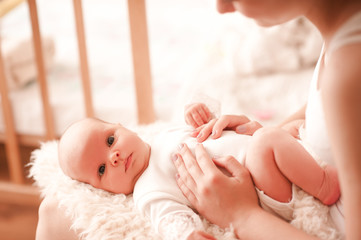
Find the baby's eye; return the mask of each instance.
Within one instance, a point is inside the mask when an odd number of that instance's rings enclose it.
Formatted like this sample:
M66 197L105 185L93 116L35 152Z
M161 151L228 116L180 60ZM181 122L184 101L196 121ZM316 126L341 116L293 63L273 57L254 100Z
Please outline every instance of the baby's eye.
M102 176L105 172L105 164L103 164L99 167L98 172L99 176Z
M113 144L114 140L114 136L109 136L107 139L107 144L109 147Z

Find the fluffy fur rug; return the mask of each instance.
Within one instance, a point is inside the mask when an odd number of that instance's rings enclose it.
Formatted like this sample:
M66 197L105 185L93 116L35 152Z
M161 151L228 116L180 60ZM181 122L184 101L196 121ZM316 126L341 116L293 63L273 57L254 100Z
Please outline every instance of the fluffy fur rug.
M31 158L30 177L34 178L36 184L41 190L43 196L48 195L53 195L59 200L59 204L65 207L67 215L73 219L73 228L80 230L81 234L84 239L94 240L127 239L159 239L152 229L149 220L143 216L134 208L132 196L127 196L120 194L112 194L102 190L96 189L89 185L71 179L63 174L58 164L57 157L57 141L50 141L42 144L41 148L34 151ZM329 212L328 208L301 190L299 190L296 195L297 203L295 207L294 218L291 223L296 227L305 231L322 239L340 239L338 232L334 229L329 219ZM231 230L224 230L203 219L207 232L219 239L227 240L236 239ZM154 129L159 129L159 126L149 125L146 131L151 134Z

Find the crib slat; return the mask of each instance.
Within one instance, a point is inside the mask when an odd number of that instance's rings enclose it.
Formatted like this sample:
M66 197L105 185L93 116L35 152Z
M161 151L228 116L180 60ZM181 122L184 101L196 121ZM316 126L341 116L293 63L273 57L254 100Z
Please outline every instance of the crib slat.
M83 85L83 91L85 104L85 108L87 117L93 117L94 115L93 105L92 101L91 86L90 82L88 62L87 60L86 41L84 27L82 8L82 0L73 0L74 9L76 25L79 54L81 70L82 81Z
M148 40L145 0L128 0L128 6L130 27L132 48L134 75L138 110L138 122L141 124L146 124L154 122L156 118L154 110L153 101L151 78L150 62Z
M56 137L54 125L53 115L49 101L48 88L47 86L46 75L44 64L44 60L42 47L42 43L40 35L40 30L39 26L37 8L36 4L36 0L28 0L28 4L30 13L31 22L33 35L33 39L37 69L37 77L40 87L41 95L43 106L44 117L46 128L46 135L48 140L53 139Z
M40 203L40 193L39 189L33 186L21 185L11 183L1 182L0 180L0 203L9 203L23 205L34 206L38 206Z
M5 143L8 166L10 174L10 180L15 183L19 184L24 183L23 169L21 161L18 141L15 130L15 126L11 104L8 97L8 90L4 68L1 44L0 45L0 86L1 102L3 111L5 126Z

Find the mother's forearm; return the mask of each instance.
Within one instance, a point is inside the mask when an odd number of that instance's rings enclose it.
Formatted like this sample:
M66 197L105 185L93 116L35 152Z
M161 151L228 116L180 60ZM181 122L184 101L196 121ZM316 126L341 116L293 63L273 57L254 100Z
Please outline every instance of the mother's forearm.
M267 212L260 208L256 208L249 211L242 216L234 220L232 224L234 231L238 238L248 240L248 239L257 240L257 239L264 240L264 239L271 240L283 240L295 239L302 240L314 240L319 238L308 235L304 232L298 229L297 229L287 222Z
M46 196L43 200L39 208L39 217L37 229L36 234L36 240L50 240L48 239L57 240L79 240L78 234L71 228L72 223L70 217L65 215L65 209L58 206L58 201L52 196Z

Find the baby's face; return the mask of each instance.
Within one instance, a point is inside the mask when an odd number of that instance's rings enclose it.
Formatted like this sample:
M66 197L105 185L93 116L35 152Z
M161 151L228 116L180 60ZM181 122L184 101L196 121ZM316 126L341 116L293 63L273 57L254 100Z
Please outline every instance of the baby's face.
M115 193L121 193L128 194L132 193L136 182L148 165L150 154L150 146L139 138L138 135L118 124L112 124L93 119L86 119L72 125L65 133L62 138L59 145L59 162L64 172L72 178L90 184L95 187Z

